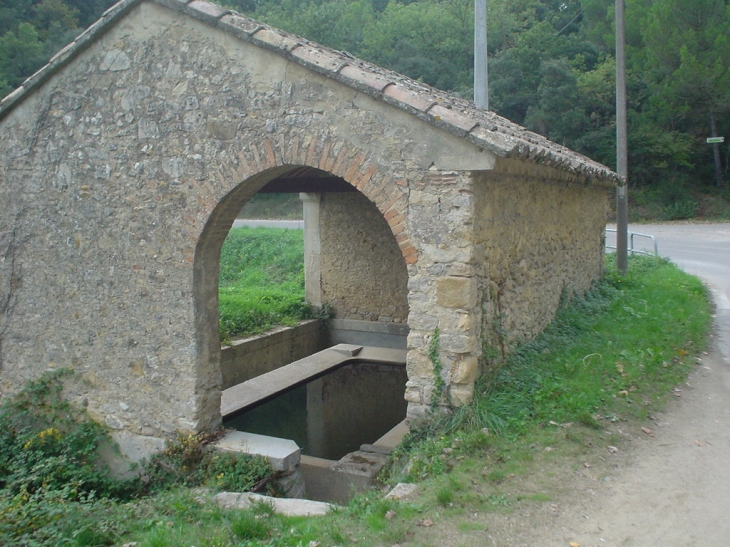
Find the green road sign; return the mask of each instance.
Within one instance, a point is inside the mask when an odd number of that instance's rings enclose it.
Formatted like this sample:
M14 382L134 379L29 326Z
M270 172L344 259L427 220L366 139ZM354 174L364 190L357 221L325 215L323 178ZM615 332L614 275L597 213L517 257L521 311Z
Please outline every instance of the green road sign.
M707 143L724 143L724 137L709 137L711 138L707 138Z

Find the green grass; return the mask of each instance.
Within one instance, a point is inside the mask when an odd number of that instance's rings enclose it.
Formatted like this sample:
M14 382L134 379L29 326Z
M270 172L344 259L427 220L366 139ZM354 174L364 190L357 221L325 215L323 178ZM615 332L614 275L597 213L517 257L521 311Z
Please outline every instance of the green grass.
M531 424L576 422L594 428L610 417L644 417L652 406L662 401L668 391L687 374L694 361L689 357L704 347L711 320L706 289L699 280L686 274L665 260L643 257L632 258L630 272L623 277L615 273L614 257L608 257L607 276L583 297L575 299L559 313L547 330L534 340L514 349L504 367L478 380L476 401L453 415L446 426L452 430L465 427L484 428L503 435L518 434Z
M233 228L225 241L221 252L219 290L220 330L222 340L227 341L234 337L260 333L277 325L292 325L303 319L312 317L312 310L305 300L304 281L303 234L301 230L285 230L270 228L243 228Z
M383 479L391 483L403 480L419 482L422 493L415 502L385 501L379 489L359 494L343 509L320 518L289 518L274 514L265 504L246 511L221 510L205 494L184 485L191 484L191 465L200 455L200 446L187 437L169 451L147 477L161 486L132 497L77 493L57 487L41 496L21 489L0 491L0 543L37 547L111 545L137 542L138 547L195 546L246 547L344 546L439 545L438 529L463 534L466 541L490 527L488 518L498 519L526 504L558 503L563 489L561 470L592 466L591 472L605 464L605 446L627 442L614 428L638 429L650 413L661 408L669 392L692 370L695 355L703 349L711 321L707 292L700 282L662 259L632 258L629 274L619 277L609 263L606 277L584 298L576 298L564 308L543 335L514 349L505 365L480 379L474 403L412 432L393 456ZM50 426L40 424L38 432L27 432L14 450L0 452L0 471L8 474L8 454L51 447L57 433L39 434ZM242 477L235 461L209 461L194 473L213 489L226 477ZM42 465L22 475L31 488ZM178 477L169 485L165 485L164 476ZM46 389L37 385L33 400ZM7 444L16 441L6 436L2 441ZM16 410L5 418L16 419Z

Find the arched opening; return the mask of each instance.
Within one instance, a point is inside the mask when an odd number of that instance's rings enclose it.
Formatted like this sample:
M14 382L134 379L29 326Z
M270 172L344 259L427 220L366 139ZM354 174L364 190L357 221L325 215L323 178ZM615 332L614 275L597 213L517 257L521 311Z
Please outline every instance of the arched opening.
M400 351L401 366L388 366L381 357L370 363L367 350L362 360L348 359L334 368L332 374L314 374L302 396L310 414L309 421L318 425L307 433L309 440L319 438L325 448L316 455L337 459L341 454L330 439L337 432L346 432L345 446L347 451L357 450L360 445L375 442L387 421L384 412L400 416L395 423L405 418L406 406L404 396L406 380L405 361L408 308L408 274L402 252L388 223L374 203L342 178L318 169L304 166L286 166L265 171L243 181L215 206L198 243L194 265L198 338L201 348L202 366L211 378L217 378L223 390L228 390L233 382L246 381L298 360L301 353L282 361L281 356L271 357L272 341L266 340L267 354L258 358L266 363L255 362L256 356L243 345L235 345L236 359L225 361L225 367L239 367L237 371L224 370L218 326L218 280L221 248L238 212L257 193L295 193L304 201L306 293L308 303L329 313L325 329L309 325L303 335L311 349L314 337L319 351L342 343L351 346ZM292 341L298 334L291 334L283 344L283 352L292 351ZM364 404L351 404L359 394ZM219 409L212 421L220 421L221 413ZM263 410L264 414L278 411Z

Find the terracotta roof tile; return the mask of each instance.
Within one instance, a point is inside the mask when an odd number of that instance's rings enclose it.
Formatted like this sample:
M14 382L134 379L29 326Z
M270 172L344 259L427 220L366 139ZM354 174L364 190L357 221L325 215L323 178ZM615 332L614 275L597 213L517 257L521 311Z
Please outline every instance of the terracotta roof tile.
M314 65L326 72L338 72L347 64L340 56L328 51L306 44L300 44L298 48L293 49L292 54L295 58L299 59L303 64L309 64Z
M225 31L235 35L241 38L248 39L251 35L264 28L265 28L262 24L249 18L241 16L235 13L231 13L223 16L218 22L218 27Z
M76 43L72 42L64 47L58 52L49 60L49 64L53 64L62 62L70 57L75 51Z
M479 125L468 113L462 113L452 108L448 108L440 104L435 104L428 112L436 121L453 125L467 133Z
M5 108L8 108L23 97L27 91L25 87L21 85L0 101L0 111L5 110Z
M340 75L357 83L365 85L378 91L382 91L393 82L393 78L388 78L372 71L364 70L360 67L347 64L339 71Z
M202 16L201 19L216 22L225 15L231 13L231 11L220 6L203 0L194 0L185 5L187 9L194 10L198 12Z
M434 105L436 104L436 101L428 97L423 96L399 84L387 86L383 92L386 97L388 97L422 112L425 112Z
M292 35L270 28L263 27L252 34L254 40L265 44L274 49L279 49L288 52L297 47L301 43L298 39Z

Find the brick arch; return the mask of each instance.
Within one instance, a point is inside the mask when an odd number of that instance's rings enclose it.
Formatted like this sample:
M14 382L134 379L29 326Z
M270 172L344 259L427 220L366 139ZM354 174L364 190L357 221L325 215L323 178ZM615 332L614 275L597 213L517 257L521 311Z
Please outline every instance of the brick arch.
M407 229L408 185L405 180L397 179L376 163L372 155L349 146L346 142L332 138L319 140L316 136L300 140L295 136L286 147L283 135L278 141L267 137L257 143L250 143L236 154L235 159L223 163L214 171L217 182L195 183L200 210L187 226L195 246L185 254L193 263L195 326L198 351L198 366L196 371L197 413L202 430L216 426L220 419L220 390L215 388L221 383L217 293L221 246L239 210L258 191L269 182L297 168L304 166L319 169L340 177L355 188L374 204L387 224L397 244L406 265L415 264L418 259L418 252L410 240Z
M418 260L418 251L409 238L406 224L409 193L407 180L394 176L376 162L372 154L356 147L345 141L331 136L321 138L316 135L308 135L302 138L295 135L289 141L287 135L283 134L277 138L266 137L258 143L249 143L233 162L221 166L218 175L239 185L254 177L266 176L278 170L303 166L316 168L340 177L368 198L379 210L388 224L398 244L406 264L415 264Z

